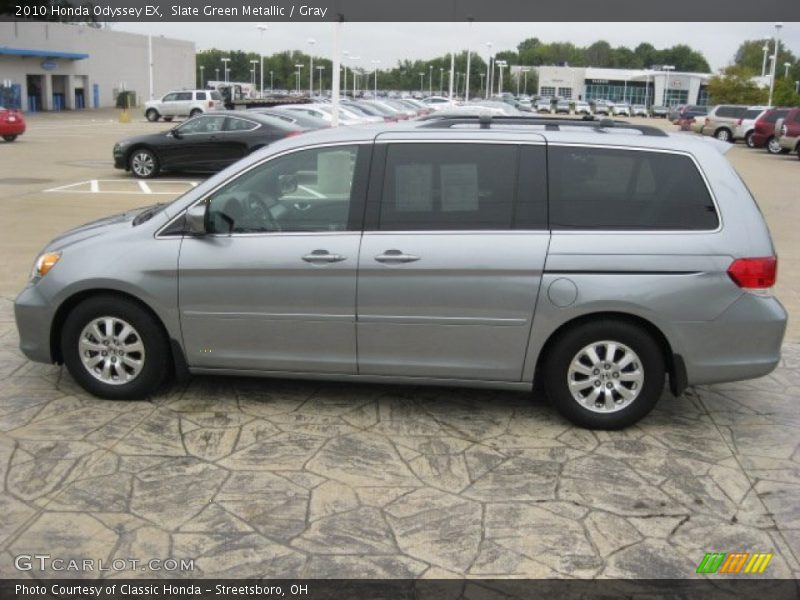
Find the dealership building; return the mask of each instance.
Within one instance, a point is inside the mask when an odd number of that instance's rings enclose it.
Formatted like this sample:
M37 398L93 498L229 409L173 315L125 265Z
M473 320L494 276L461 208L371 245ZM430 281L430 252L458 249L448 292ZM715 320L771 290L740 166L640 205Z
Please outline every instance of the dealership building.
M713 74L681 72L654 68L646 70L559 66L541 66L535 68L538 74L538 95L543 96L550 96L589 101L602 99L617 102L626 101L631 104L656 105L667 105L690 104L705 105L708 101L707 83ZM517 71L525 67L512 67L512 76Z
M195 87L195 44L191 42L162 37L126 33L84 25L34 21L0 21L0 105L20 108L26 111L55 110L114 107L118 93L123 90L135 92L138 102L161 96L170 90Z

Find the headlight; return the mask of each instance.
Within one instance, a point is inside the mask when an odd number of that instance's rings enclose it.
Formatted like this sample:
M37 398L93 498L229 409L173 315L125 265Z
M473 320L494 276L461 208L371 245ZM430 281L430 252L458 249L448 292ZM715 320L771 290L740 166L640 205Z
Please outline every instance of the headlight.
M31 275L31 281L36 282L47 274L61 258L61 252L48 252L39 256L35 262Z

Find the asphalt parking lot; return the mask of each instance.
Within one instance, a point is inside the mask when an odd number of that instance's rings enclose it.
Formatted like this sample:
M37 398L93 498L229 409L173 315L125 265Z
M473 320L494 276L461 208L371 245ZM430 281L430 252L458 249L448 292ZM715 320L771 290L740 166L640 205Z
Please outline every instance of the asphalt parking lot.
M193 559L195 569L168 573L128 567L102 576L301 577L591 577L690 578L706 552L774 552L764 577L800 578L800 417L796 405L800 387L800 237L800 163L795 156L772 156L736 145L728 155L758 200L770 226L780 259L778 295L791 314L783 361L772 375L755 381L693 388L676 400L666 392L650 417L623 432L591 432L575 428L556 414L539 395L508 392L198 377L147 402L104 402L82 392L62 368L28 362L18 350L12 303L41 247L59 232L103 215L166 200L196 184L201 177L177 174L142 185L111 166L111 147L119 138L169 128L165 123L118 123L114 110L80 114L53 114L29 117L29 131L14 144L0 144L0 253L0 474L0 577L97 576L97 572L16 571L14 556L41 553L63 558L126 559Z

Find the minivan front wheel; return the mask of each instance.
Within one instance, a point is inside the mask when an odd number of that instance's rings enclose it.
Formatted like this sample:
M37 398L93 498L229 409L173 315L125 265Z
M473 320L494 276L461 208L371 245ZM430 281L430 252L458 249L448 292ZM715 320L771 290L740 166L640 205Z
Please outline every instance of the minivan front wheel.
M644 329L626 321L601 320L583 324L567 331L550 348L544 367L544 382L547 395L558 411L575 424L592 429L619 429L630 425L641 419L653 409L663 390L665 378L664 358L658 344Z
M142 399L155 392L163 382L168 370L169 348L162 329L153 316L133 301L115 296L98 296L87 299L72 310L66 320L62 331L61 350L65 365L74 379L86 390L96 396L109 399Z
M728 129L722 128L716 131L715 136L718 140L726 142L732 142L732 137L731 133Z

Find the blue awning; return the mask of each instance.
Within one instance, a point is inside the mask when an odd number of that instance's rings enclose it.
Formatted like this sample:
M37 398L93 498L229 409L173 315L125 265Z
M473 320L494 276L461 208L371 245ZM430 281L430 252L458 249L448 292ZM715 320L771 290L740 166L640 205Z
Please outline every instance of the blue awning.
M6 55L24 57L37 57L55 59L79 60L89 58L89 54L48 50L24 49L16 48L12 48L5 46L0 46L0 55Z

